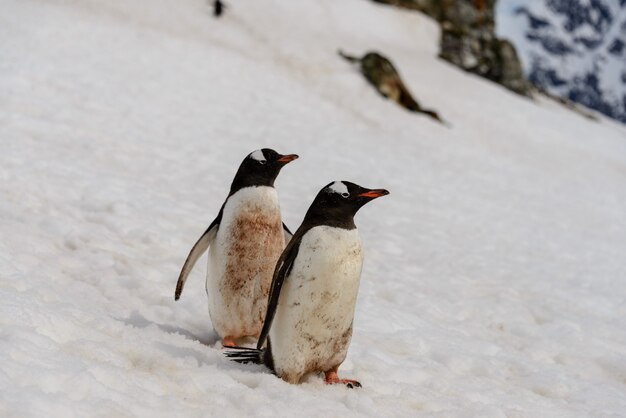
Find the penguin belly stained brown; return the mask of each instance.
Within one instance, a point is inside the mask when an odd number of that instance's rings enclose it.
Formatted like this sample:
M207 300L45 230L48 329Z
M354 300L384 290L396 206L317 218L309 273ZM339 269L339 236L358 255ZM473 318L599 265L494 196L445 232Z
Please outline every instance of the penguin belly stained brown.
M214 242L209 251L209 266L206 283L209 305L209 313L214 327L220 336L235 338L246 336L258 337L267 307L268 294L275 265L285 245L283 230L277 194L275 188L259 186L241 189L231 197L225 206L220 228Z
M242 161L231 185L230 191L217 216L193 246L179 274L174 295L175 300L179 300L190 272L203 253L209 250L209 266L206 283L209 311L214 327L225 346L234 346L237 338L258 335L263 321L269 287L274 266L286 242L293 236L281 220L280 209L274 182L283 166L298 158L296 154L282 155L271 149L263 148L252 152Z

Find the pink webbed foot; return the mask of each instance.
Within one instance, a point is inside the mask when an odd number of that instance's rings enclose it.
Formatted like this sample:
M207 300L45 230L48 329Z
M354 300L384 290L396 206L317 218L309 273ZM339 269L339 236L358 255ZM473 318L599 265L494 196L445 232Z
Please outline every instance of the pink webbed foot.
M223 347L236 347L236 344L233 337L227 336L222 339L222 343Z
M332 370L325 373L325 384L344 384L349 388L362 387L359 381L348 379L340 379L337 374L336 370Z

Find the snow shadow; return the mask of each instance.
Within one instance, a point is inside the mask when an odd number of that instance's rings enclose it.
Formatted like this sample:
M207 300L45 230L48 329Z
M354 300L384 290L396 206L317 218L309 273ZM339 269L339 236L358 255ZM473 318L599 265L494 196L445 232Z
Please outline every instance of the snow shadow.
M180 327L166 324L157 323L146 318L137 311L133 311L128 318L115 318L118 320L137 328L145 328L151 325L155 325L159 329L169 334L179 334L191 340L197 341L204 345L212 347L219 341L219 336L214 331L205 333L201 335L195 334L187 330Z

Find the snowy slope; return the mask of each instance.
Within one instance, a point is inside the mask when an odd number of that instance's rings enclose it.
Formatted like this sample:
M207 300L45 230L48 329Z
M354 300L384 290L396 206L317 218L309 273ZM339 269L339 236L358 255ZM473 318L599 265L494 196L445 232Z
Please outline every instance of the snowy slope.
M513 41L523 62L525 74L533 83L554 94L577 102L626 123L626 0L534 0L530 1L514 0L503 0L498 3L498 31L500 35Z
M0 234L0 416L294 416L466 416L470 417L621 416L626 408L626 129L611 121L592 122L549 102L532 102L436 60L438 29L424 17L360 0L233 1L223 20L213 21L205 1L3 0L0 18ZM286 223L295 229L319 187L334 179L348 179L369 187L387 187L392 194L363 208L356 219L364 245L365 262L351 348L340 373L363 382L362 390L326 386L315 375L299 386L288 385L261 368L226 362L210 325L204 293L204 261L194 269L180 302L172 300L176 277L191 245L217 213L238 165L245 154L264 145L302 156L282 172L277 184ZM437 110L453 125L449 129L384 101L334 52L340 47L354 54L377 48L393 59L418 99Z

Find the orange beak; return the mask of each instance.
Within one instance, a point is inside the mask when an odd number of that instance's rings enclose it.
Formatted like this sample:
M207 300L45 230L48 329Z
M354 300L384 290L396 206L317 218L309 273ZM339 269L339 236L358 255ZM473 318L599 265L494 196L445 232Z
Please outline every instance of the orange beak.
M284 155L280 157L277 161L278 162L286 164L300 157L297 156L299 155L294 154L290 154L288 155Z
M375 198L387 195L390 193L386 190L384 189L377 189L375 190L371 190L367 192L362 193L358 195L360 197Z

